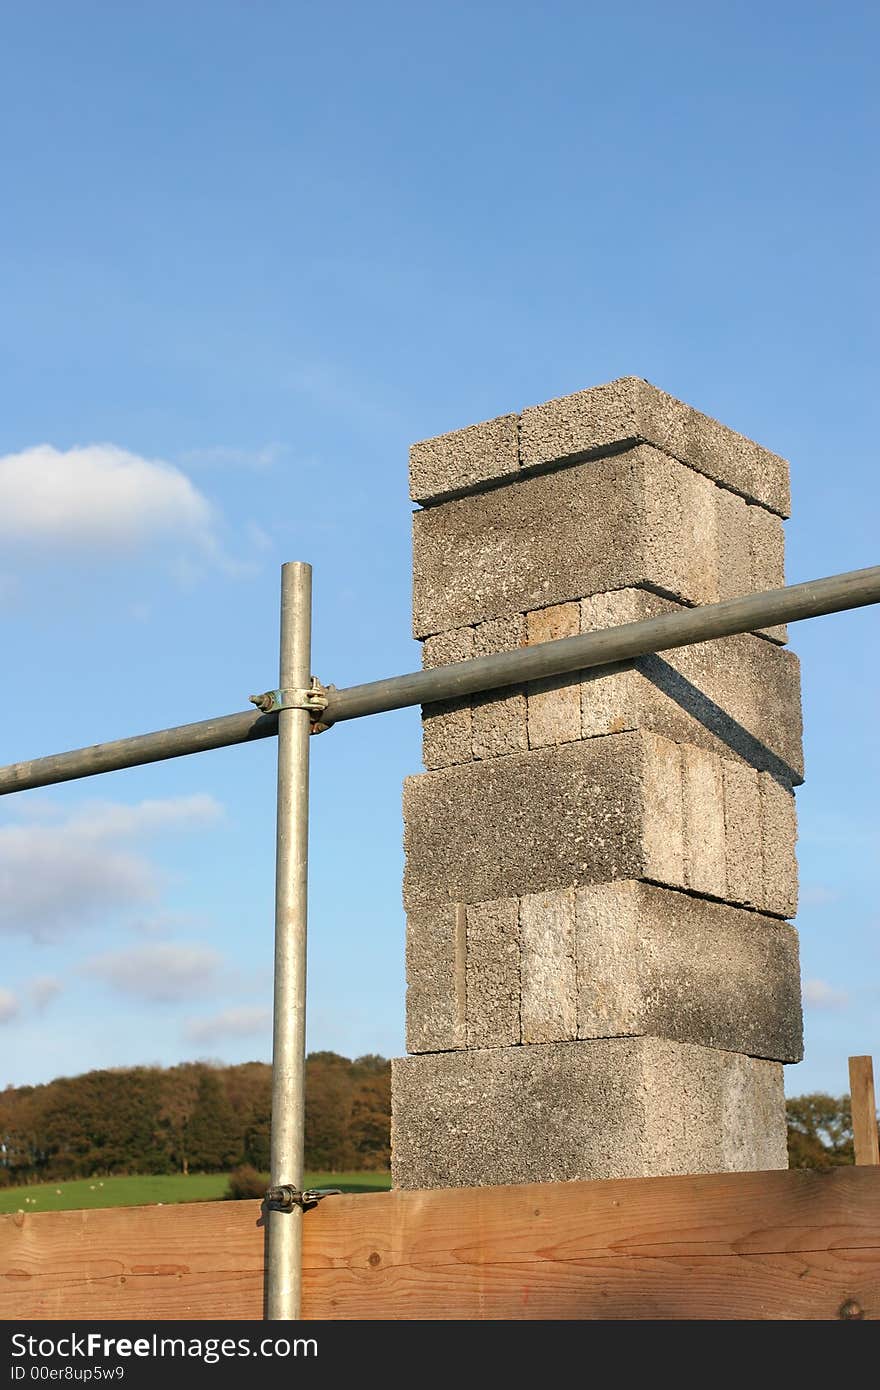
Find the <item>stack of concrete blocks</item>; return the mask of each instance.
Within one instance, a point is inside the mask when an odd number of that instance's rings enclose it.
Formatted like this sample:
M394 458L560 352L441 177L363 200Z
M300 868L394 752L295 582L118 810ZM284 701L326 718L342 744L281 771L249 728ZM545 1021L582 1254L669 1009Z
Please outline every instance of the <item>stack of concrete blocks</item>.
M782 1065L803 1055L796 929L795 785L802 781L799 669L781 628L691 646L621 665L424 708L424 771L404 786L408 1057L393 1064L392 1162L395 1186L413 1188L780 1168L787 1165ZM783 519L790 509L786 461L638 379L627 378L415 445L410 456L414 520L414 628L429 668L783 585Z

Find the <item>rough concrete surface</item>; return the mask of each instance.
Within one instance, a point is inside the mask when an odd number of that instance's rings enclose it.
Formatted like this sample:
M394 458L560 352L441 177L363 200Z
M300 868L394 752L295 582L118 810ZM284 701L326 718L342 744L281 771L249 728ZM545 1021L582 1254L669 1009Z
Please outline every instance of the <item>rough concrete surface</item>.
M750 548L750 590L758 592L783 587L785 583L784 549L785 543L782 521L761 507L749 504L747 512ZM784 643L788 640L787 626L783 624L760 630L762 634L777 642Z
M474 903L587 883L634 877L694 891L787 918L796 904L795 822L793 795L769 776L690 747L685 764L682 747L657 735L637 731L426 773L406 780L404 791L405 850L404 902L408 910L443 900ZM718 853L714 827L724 826L723 856Z
M607 590L648 584L692 603L710 603L718 600L718 549L714 484L657 450L642 446L620 455L554 473L519 479L507 486L456 500L413 514L413 631L419 638L492 619L520 614Z
M583 736L588 737L630 728L648 728L682 743L692 743L767 771L794 786L803 782L803 760L799 662L795 654L746 633L663 652L604 671L586 672L582 690ZM587 632L644 620L681 607L644 589L628 589L591 597L582 602L582 631Z
M578 1012L575 913L575 890L527 895L519 901L521 968L521 1042L540 1043L578 1037L577 1016Z
M571 896L576 932L578 1037L590 1038L625 1034L650 1034L784 1062L798 1062L804 1055L797 931L785 921L632 880L580 888ZM554 1015L556 1000L551 998L545 1009Z
M426 773L406 780L404 787L405 850L404 900L408 910L443 899L475 903L599 879L653 876L643 847L646 798L643 783L648 754L642 735L629 734L610 740L593 740Z
M447 902L408 915L406 930L406 1045L409 1052L428 1052L466 1046L466 910L464 906Z
M632 440L648 442L733 490L785 517L790 511L789 467L785 460L639 378L627 377L524 410L520 418L520 465L526 467L556 462Z
M530 683L527 688L527 741L530 748L553 746L582 738L580 682L576 673L567 677ZM538 610L526 615L527 644L531 646L581 634L580 603L572 602Z
M529 684L526 699L480 697L481 754L493 746L503 751L550 746L574 740L637 729L649 729L681 743L692 743L767 771L792 787L803 782L803 760L799 662L794 653L746 634L672 650L631 662ZM529 645L553 638L542 634L571 635L580 612L580 630L587 632L635 622L674 610L679 606L644 589L624 589L526 614ZM434 769L467 762L475 756L474 739L465 708L451 713L429 714L425 729L425 764ZM461 651L480 629L464 628L425 641L432 653L461 633ZM499 727L493 744L492 725L496 719ZM481 626L502 627L513 619ZM510 720L522 718L519 730Z
M790 505L789 468L785 460L736 432L637 377L625 377L586 390L477 425L469 426L413 445L410 456L411 497L425 504L511 475L520 470L573 461L640 442L649 443L749 499L785 517Z
M518 1043L520 1039L520 962L518 904L516 898L467 906L467 956L466 979L467 1019L467 1047L492 1047Z
M518 415L511 414L413 444L410 450L410 469L411 491L414 500L423 501L435 496L467 489L475 484L517 473L519 469L518 446Z
M650 1034L784 1062L798 1062L803 1053L797 932L787 922L633 879L540 893L467 908L467 955L456 951L456 908L445 902L411 915L407 929L407 1039L410 1052L444 1051L463 1047ZM461 970L466 972L467 1028L463 1023Z
M520 687L507 688L502 695L476 695L472 702L472 750L474 758L483 759L524 751L528 747L525 691ZM515 614L508 617L491 620L477 625L474 630L474 657L480 657L518 649L526 644L526 621L523 615Z
M442 1053L394 1060L392 1074L392 1171L394 1187L411 1189L769 1169L787 1167L785 1118L781 1064L653 1037L583 1041Z
M469 761L473 758L473 749L471 699L467 698L425 705L422 707L423 761L427 768L445 767ZM474 656L474 628L468 627L438 634L429 638L422 644L422 666L427 669L468 660Z

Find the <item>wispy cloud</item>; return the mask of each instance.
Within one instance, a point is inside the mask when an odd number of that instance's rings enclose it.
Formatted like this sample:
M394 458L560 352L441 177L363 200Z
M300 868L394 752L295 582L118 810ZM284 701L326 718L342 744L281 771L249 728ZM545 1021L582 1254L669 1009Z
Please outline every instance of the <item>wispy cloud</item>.
M62 992L62 984L56 976L48 975L43 975L34 978L30 983L29 988L30 1001L35 1010L42 1011Z
M184 1031L185 1038L192 1042L214 1044L230 1038L263 1036L268 1043L271 1024L271 1012L269 1008L260 1006L241 1006L229 1008L205 1018L190 1020Z
M212 796L198 795L145 801L131 805L106 801L86 802L66 813L47 798L40 798L27 807L21 822L0 826L0 932L19 932L44 941L86 925L111 913L125 912L157 900L163 879L158 867L143 853L143 838L171 830L202 829L218 822L224 811ZM135 838L138 847L131 848L124 842Z
M161 910L156 912L137 917L130 924L132 931L141 936L152 939L169 936L182 930L191 930L195 928L202 928L207 924L204 916L196 912L172 910Z
M71 813L66 823L67 831L91 838L114 838L140 836L181 828L195 829L214 824L223 818L223 806L210 794L196 793L175 798L147 799L135 804L94 800L85 803Z
M19 1000L13 992L3 987L0 987L0 1025L8 1023L18 1015L20 1008Z
M150 946L136 947L97 955L86 961L82 968L84 972L103 981L119 992L145 1001L165 1003L185 1000L215 985L222 961L221 955L213 949L199 945L159 943Z
M803 996L805 1004L809 1007L822 1010L831 1010L845 1008L849 1002L849 996L847 991L833 986L827 981L820 979L812 979L804 982L803 989Z
M222 467L242 468L263 471L270 469L289 452L288 446L274 441L260 447L252 448L241 448L220 445L186 450L180 456L180 462L187 466L213 468Z
M343 411L350 420L354 418L373 427L400 423L400 412L383 398L377 382L362 378L340 364L311 357L307 360L291 364L283 375L282 384L289 391L308 400L318 408L328 411Z

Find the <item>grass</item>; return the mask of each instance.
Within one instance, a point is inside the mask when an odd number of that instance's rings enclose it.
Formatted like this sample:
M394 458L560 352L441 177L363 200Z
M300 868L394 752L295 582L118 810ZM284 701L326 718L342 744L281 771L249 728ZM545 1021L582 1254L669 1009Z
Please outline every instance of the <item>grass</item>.
M209 1174L113 1177L71 1180L14 1188L0 1188L0 1213L53 1211L92 1208L102 1208L217 1200L224 1198L228 1180L227 1173ZM306 1173L305 1187L338 1187L347 1192L368 1192L386 1190L391 1186L388 1172L361 1172L327 1173Z

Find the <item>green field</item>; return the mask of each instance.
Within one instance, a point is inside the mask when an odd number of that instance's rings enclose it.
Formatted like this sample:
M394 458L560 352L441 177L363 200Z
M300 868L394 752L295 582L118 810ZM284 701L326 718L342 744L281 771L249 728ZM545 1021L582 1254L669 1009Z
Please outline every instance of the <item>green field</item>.
M100 1179L84 1179L13 1188L0 1188L0 1213L29 1212L166 1204L223 1199L227 1188L227 1174L221 1173L192 1175L111 1177ZM305 1178L305 1187L338 1187L347 1192L366 1192L386 1190L390 1187L390 1175L386 1172L308 1173Z

